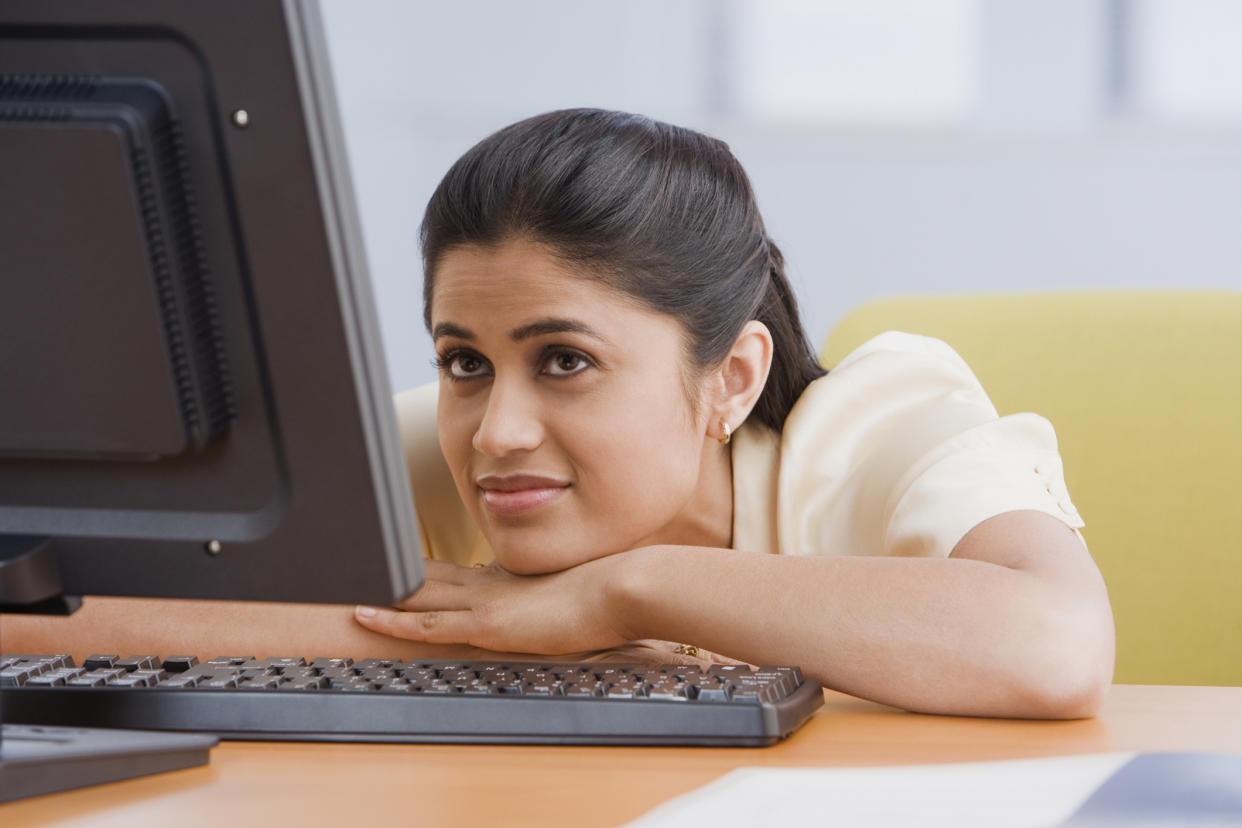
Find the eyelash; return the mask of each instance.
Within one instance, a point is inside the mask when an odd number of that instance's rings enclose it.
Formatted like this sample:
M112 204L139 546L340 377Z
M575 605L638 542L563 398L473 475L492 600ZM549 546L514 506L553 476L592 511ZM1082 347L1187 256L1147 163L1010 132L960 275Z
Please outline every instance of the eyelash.
M470 349L457 348L449 350L432 360L433 367L454 382L467 381L487 374L479 374L462 377L453 375L452 366L461 357L471 357L486 366L487 360ZM597 367L597 363L585 354L575 349L559 346L550 346L541 353L539 361L541 366L545 366L554 360L566 356L572 357L580 361L584 367L579 368L567 374L548 374L557 379L567 379L578 375L588 368ZM542 368L540 373L547 373Z

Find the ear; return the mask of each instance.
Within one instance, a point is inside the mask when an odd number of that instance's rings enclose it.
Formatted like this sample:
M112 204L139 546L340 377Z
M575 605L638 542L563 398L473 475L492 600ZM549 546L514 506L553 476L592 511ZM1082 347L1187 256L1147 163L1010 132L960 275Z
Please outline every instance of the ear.
M749 415L765 386L773 355L773 343L770 331L762 322L751 320L746 323L719 368L715 370L712 385L716 392L711 403L711 416L707 426L707 435L720 441L725 437L723 424L727 423L731 431L735 431Z

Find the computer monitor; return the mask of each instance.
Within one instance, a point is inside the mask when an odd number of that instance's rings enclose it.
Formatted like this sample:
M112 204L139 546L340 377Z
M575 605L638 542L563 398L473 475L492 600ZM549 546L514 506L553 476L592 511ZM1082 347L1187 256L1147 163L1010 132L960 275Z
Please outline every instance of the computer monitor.
M0 11L0 609L67 613L82 594L389 604L412 593L422 581L422 565L412 501L366 268L318 9L310 0L6 0ZM0 776L14 755L0 745Z

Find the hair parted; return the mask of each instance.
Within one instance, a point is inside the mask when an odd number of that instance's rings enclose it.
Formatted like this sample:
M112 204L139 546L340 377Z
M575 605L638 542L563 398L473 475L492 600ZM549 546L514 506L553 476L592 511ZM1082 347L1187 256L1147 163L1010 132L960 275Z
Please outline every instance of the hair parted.
M522 236L546 245L560 259L583 266L585 273L632 297L650 309L677 317L688 334L690 367L698 372L721 363L747 321L757 319L767 326L775 340L773 362L766 385L752 413L762 423L779 432L793 404L811 381L825 374L807 340L779 250L768 237L746 173L723 141L639 115L594 109L574 109L545 113L508 126L476 144L451 167L428 202L420 234L424 267L424 317L429 327L436 266L447 251L467 245L489 246Z

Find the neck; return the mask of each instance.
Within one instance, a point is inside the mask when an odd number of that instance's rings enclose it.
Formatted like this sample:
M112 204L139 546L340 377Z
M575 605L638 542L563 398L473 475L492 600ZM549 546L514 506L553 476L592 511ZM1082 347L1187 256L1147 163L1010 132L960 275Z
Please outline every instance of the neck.
M713 440L705 449L701 458L697 486L689 501L675 519L638 545L675 545L732 548L733 507L732 453L728 446L720 446Z

